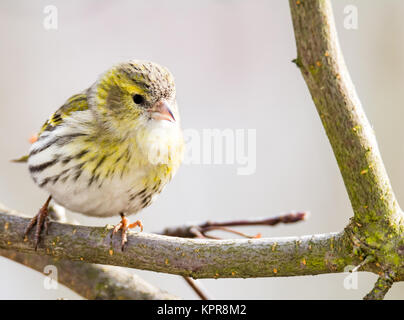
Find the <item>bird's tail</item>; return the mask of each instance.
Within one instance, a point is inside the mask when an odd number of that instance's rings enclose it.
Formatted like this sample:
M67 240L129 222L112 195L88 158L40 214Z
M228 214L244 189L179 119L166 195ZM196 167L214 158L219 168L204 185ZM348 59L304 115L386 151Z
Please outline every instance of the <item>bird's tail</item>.
M11 162L20 163L26 163L28 161L29 155L25 155L21 157L16 159L12 159ZM32 144L38 140L38 134L35 134L30 137L29 142Z
M12 159L11 162L20 163L26 163L28 161L29 155L25 155L21 157L16 159Z

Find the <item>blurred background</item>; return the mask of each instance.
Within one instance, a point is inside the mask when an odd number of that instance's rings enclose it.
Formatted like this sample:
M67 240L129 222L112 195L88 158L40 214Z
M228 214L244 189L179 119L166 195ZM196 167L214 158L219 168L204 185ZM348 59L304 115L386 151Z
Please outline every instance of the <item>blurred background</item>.
M292 210L309 210L312 214L307 221L292 225L242 230L251 233L261 232L265 236L287 236L340 231L347 223L352 211L336 162L301 74L291 60L297 57L288 2L260 0L148 1L49 1L8 0L0 2L0 151L0 202L33 216L48 196L32 182L25 165L12 164L9 160L26 153L29 148L28 139L69 96L90 86L102 72L115 63L131 58L151 60L168 67L176 77L177 93L184 129L257 129L256 173L249 175L237 175L237 165L184 165L157 201L137 216L144 223L146 233L192 221L223 220L267 216ZM402 21L404 2L397 0L375 1L339 0L333 2L336 23L345 59L368 117L375 130L383 158L399 201L404 204L404 150L402 120L404 116L403 100L404 64L402 57L404 29ZM377 276L369 273L359 273L358 289L346 290L343 284L346 273L303 277L218 280L204 280L200 281L215 299L361 299L373 286ZM80 299L78 295L63 286L51 291L44 288L42 274L0 257L0 299ZM153 284L181 297L192 299L197 298L181 277L137 270L132 271ZM344 29L345 5L355 5L358 10L358 29ZM43 12L48 4L58 9L58 30L45 30L43 23L48 14ZM116 224L120 218L102 219L90 218L72 213L69 217L83 224L92 225ZM404 299L404 283L398 283L387 294L386 299Z

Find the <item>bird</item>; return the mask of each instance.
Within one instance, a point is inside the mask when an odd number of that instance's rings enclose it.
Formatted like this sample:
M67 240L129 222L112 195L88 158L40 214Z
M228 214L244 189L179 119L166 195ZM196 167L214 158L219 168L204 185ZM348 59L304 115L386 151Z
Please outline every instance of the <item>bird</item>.
M20 162L27 162L30 175L37 186L46 191L50 195L44 204L26 227L24 237L36 226L34 237L35 251L40 241L42 232L47 233L49 221L48 213L51 200L72 211L94 217L111 217L120 214L121 220L113 229L111 237L121 230L121 250L126 246L128 229L138 227L143 230L142 221L130 222L127 216L138 212L151 204L162 191L178 170L184 155L184 142L176 96L174 77L168 69L153 62L133 59L115 65L106 71L86 90L72 96L54 113L45 122L34 139L28 154L15 161Z

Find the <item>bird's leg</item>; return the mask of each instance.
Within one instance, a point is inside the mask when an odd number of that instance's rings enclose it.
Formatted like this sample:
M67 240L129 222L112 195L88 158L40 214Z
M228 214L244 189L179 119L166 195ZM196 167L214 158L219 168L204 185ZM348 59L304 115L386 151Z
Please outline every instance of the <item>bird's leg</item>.
M43 206L42 206L37 215L33 217L28 225L25 230L24 234L24 238L26 237L32 228L36 225L36 228L34 238L35 250L37 250L38 244L40 240L40 236L42 228L43 226L45 230L46 235L48 231L49 218L48 220L48 208L52 197L50 195L47 200Z
M127 241L127 232L128 230L137 226L140 227L141 231L143 231L143 226L140 220L138 220L135 222L131 224L130 223L129 219L122 213L120 213L121 217L121 219L120 223L115 226L111 234L111 239L120 229L121 231L121 248L123 252L124 248L124 247Z

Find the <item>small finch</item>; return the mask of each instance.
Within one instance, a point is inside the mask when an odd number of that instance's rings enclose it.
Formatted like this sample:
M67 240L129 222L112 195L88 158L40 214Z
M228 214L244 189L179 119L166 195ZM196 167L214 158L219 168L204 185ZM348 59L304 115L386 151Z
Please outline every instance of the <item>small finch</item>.
M48 207L51 199L68 209L90 216L105 217L120 215L122 221L114 228L112 235L121 229L122 235L121 241L122 251L127 240L126 235L127 229L137 226L144 229L140 221L130 224L126 216L135 213L151 204L175 174L182 160L184 145L176 99L176 93L173 77L167 69L151 62L133 60L116 65L107 71L88 89L79 94L73 96L45 122L32 145L28 157L22 157L16 161L27 161L30 174L35 183L51 195L27 227L25 235L36 225L35 238L35 249L37 248L42 228L48 229Z

